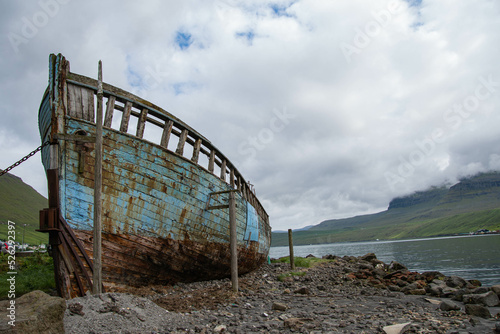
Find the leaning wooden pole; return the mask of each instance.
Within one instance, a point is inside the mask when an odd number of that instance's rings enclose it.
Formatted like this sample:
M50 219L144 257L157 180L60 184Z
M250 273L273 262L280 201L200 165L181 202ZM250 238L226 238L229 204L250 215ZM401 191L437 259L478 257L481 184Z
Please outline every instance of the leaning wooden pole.
M230 243L231 265L231 274L232 288L233 292L238 293L238 262L237 245L236 222L236 213L235 192L231 191L229 194L229 209L230 231Z
M101 218L102 208L102 202L101 198L102 192L102 169L103 151L102 147L103 115L103 108L102 67L102 62L99 60L98 71L97 107L96 120L96 132L95 155L95 164L94 177L95 181L94 188L94 213L93 248L94 265L93 278L93 294L100 294L102 291L102 238L101 234L102 226Z
M290 260L291 269L293 270L295 269L294 258L293 244L292 229L288 229L289 246Z

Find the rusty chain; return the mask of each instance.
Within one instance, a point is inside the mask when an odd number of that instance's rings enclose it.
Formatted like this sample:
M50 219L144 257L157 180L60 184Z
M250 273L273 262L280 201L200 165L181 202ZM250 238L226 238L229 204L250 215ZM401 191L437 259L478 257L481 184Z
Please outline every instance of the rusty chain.
M18 166L22 163L27 160L38 152L44 147L50 144L49 140L48 142L47 140L46 142L39 146L38 148L31 152L20 160L3 170L0 169L0 176L2 176L7 173L14 168Z

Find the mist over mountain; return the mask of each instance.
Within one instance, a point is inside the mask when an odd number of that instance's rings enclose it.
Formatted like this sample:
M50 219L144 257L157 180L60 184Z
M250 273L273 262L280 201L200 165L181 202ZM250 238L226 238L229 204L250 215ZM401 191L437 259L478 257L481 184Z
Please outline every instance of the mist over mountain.
M429 237L474 232L481 229L494 230L500 230L500 172L489 172L466 178L451 186L438 186L391 200L387 210L378 213L342 219L326 220L303 231L294 231L294 244L313 244L338 242ZM288 241L283 234L273 233L272 246L286 245Z

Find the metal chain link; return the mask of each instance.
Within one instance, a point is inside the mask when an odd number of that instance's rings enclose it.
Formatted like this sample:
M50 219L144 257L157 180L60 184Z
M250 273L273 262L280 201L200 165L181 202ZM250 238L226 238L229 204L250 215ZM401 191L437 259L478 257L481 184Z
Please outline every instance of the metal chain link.
M28 154L27 156L23 157L23 158L12 165L3 170L0 169L0 176L2 176L7 173L14 168L18 166L22 163L27 160L38 152L44 147L50 144L50 143L51 142L47 141L44 143L36 149Z

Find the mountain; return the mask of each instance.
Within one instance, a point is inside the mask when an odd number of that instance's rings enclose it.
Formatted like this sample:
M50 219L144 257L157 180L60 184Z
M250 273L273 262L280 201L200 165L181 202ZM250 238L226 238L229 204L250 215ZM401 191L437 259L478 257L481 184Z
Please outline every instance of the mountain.
M41 195L30 186L26 184L18 177L8 173L0 177L0 240L7 240L7 232L8 230L7 221L15 222L16 230L16 241L22 242L22 237L24 232L24 242L32 244L48 243L48 235L34 231L39 228L39 211L48 206L48 202L46 198ZM22 226L27 223L26 227Z
M390 203L387 210L379 213L342 219L327 220L304 231L293 232L294 245L386 239L400 239L426 237L467 233L481 229L500 230L500 172L490 172L463 179L458 183L450 187L433 187L429 190L416 192L410 195L393 199ZM288 244L288 236L280 233L273 233L272 246L283 246Z

